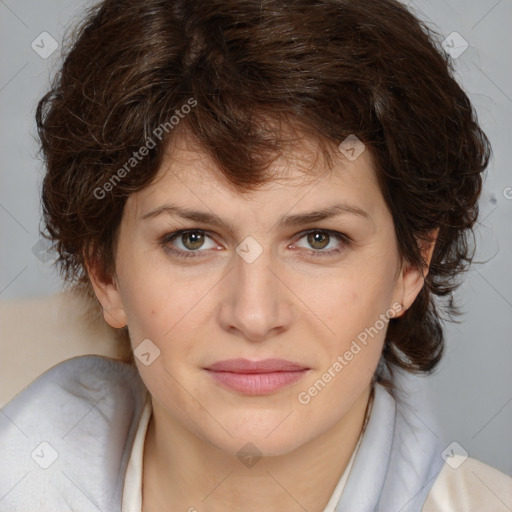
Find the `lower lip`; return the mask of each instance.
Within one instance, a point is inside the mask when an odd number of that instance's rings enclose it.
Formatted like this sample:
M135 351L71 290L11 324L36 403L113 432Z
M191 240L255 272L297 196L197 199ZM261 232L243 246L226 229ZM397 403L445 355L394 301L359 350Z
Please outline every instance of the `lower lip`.
M271 393L287 386L297 381L303 377L308 370L304 369L299 371L288 371L265 373L253 373L249 374L207 370L214 380L231 389L247 395L262 395Z

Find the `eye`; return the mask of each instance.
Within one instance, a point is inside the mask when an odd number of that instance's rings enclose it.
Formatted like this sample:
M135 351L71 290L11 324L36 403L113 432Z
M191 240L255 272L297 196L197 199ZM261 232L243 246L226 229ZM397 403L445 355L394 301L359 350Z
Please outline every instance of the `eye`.
M196 230L183 230L167 234L159 241L166 251L178 256L187 257L194 257L198 255L193 253L205 252L210 249L214 249L218 246L205 231L194 229Z
M303 234L294 245L298 247L307 249L312 248L313 250L309 252L315 256L320 255L329 255L336 254L342 251L344 247L350 245L350 238L342 233L326 230L315 229ZM299 243L303 239L309 247Z
M159 243L167 253L177 257L184 258L206 256L210 250L220 249L220 247L206 231L199 229L191 229L187 230L181 230L166 234L160 239ZM345 234L329 230L314 229L302 234L293 245L288 247L294 249L296 248L305 249L309 256L324 256L335 255L339 253L346 247L350 245L351 239Z

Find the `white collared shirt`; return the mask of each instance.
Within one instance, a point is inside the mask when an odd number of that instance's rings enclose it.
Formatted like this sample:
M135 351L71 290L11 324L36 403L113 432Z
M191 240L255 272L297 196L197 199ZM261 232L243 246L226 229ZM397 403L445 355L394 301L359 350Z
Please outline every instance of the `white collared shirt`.
M122 505L122 512L141 512L142 504L142 480L143 458L145 439L152 412L151 402L148 396L139 424L130 456L128 464L124 483ZM349 475L354 460L361 442L362 436L360 436L358 443L344 472L337 484L329 501L323 512L335 512L335 508L340 498Z
M462 455L456 455L449 462L445 463L435 482L420 512L480 512L484 510L488 512L506 512L512 510L509 506L512 502L512 478L494 468L475 459L469 458L460 459ZM151 400L148 395L140 420L127 468L123 489L122 512L141 512L142 502L142 483L143 453L146 434L152 412ZM323 512L336 512L336 506L342 494L363 436L361 435L345 471L338 482L328 503Z

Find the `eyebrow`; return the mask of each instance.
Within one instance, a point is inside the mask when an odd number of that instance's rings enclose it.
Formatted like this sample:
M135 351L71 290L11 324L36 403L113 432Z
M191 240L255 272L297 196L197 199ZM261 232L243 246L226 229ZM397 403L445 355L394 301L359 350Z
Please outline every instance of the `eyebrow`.
M338 203L322 209L303 213L281 216L277 223L280 226L290 226L306 224L323 220L345 214L350 214L372 221L371 216L364 210L353 205ZM175 215L185 219L206 224L227 228L233 231L234 229L232 224L213 213L183 208L170 204L165 204L148 212L141 216L141 220L152 219L162 214Z

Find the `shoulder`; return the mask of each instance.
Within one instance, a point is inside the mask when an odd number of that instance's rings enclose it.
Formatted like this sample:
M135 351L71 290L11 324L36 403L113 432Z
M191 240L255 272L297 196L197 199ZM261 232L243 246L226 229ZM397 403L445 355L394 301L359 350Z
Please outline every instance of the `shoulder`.
M76 357L63 361L52 367L39 376L10 400L1 410L10 417L17 416L35 415L39 412L48 412L65 413L65 408L60 407L54 412L51 406L59 403L66 397L66 402L72 398L74 402L95 403L106 393L116 389L116 395L132 395L140 392L140 379L136 368L120 361L103 356L93 355Z
M504 512L512 510L512 478L496 469L480 461L460 455L454 455L443 466L437 477L423 506L422 512L479 512L483 510L490 512Z
M0 416L0 496L4 496L0 505L10 506L9 510L69 510L68 505L88 511L92 502L104 510L116 510L115 499L119 484L118 479L126 464L126 449L130 447L147 397L147 391L135 367L103 356L80 356L60 363L46 371L13 398L2 410ZM80 506L84 496L77 489L78 481L95 491L88 494L89 506Z
M115 409L117 418L129 417L137 403L144 400L146 390L136 368L120 361L102 356L91 355L77 357L66 360L54 366L38 377L15 396L3 409L0 418L0 431L2 437L11 433L23 432L26 437L31 437L31 433L38 433L47 428L57 428L61 430L67 425L71 428L79 418L94 409L103 414L103 418L107 419Z

